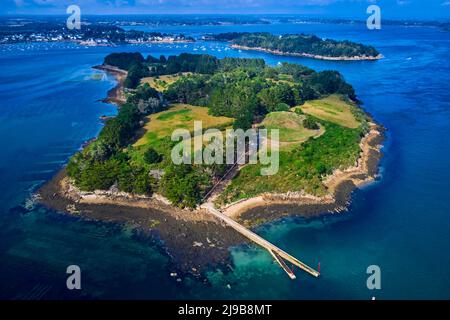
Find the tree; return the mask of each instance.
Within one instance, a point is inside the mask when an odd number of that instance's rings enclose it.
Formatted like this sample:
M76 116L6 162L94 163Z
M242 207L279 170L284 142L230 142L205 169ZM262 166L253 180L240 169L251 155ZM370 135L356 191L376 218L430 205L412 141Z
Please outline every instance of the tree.
M293 77L294 81L301 81L302 78L311 74L315 72L311 69L305 66L291 63L283 62L279 67L279 72L283 74L291 75Z
M289 111L290 107L290 106L285 103L281 102L277 104L275 108L275 111Z
M112 53L106 56L104 60L104 64L111 65L123 70L127 70L127 71L133 66L141 63L145 61L141 53L137 52L132 53L128 52L123 52L121 53Z
M125 81L124 82L124 86L128 88L135 88L139 85L141 78L145 77L145 76L149 75L148 69L141 63L135 63L129 68L127 77Z
M219 60L218 62L220 70L226 72L234 70L238 68L249 70L263 70L265 67L265 63L264 59L241 58L230 58L226 57L224 58Z
M321 71L323 72L316 73L309 77L308 80L309 85L321 94L323 95L327 95L335 93L341 93L347 95L352 99L356 99L356 96L353 87L345 82L342 75L336 71Z
M298 106L302 104L306 101L315 99L319 98L319 94L308 84L310 83L299 83L301 84L296 84L293 89L294 92L295 102Z
M134 93L134 94L128 97L127 102L133 104L137 104L141 99L143 100L147 100L150 98L155 98L159 99L160 98L160 94L157 90L153 88L147 83L144 84L139 86Z
M160 61L160 59L158 59L150 55L148 55L146 59L146 62L149 63L159 63Z
M279 76L278 70L276 68L268 67L264 69L264 77L274 79L278 79L278 74Z
M144 168L138 167L132 167L127 163L123 163L123 164L117 174L117 184L120 191L136 194L146 195L150 195L152 190L151 187L151 179L148 172Z
M236 129L241 129L245 131L246 130L252 127L253 121L253 116L250 112L246 111L245 112L241 114L237 117L236 118L233 124L233 128Z
M100 133L99 137L107 146L113 150L118 149L122 144L124 140L121 136L121 126L119 121L115 118L114 118L107 121L104 127Z
M171 202L173 204L180 207L189 207L193 208L201 199L202 195L209 184L209 177L192 166L183 164L179 165L171 164L166 169L161 181L161 188L163 193Z
M277 103L284 103L290 106L294 106L295 104L295 98L293 92L293 91L290 85L285 83L280 83L273 87L272 91L275 96Z
M314 130L318 130L319 128L318 124L310 117L308 115L303 121L303 126L307 129Z
M294 112L298 115L304 115L304 112L300 109L302 108L299 107L295 108Z
M259 92L258 97L262 106L264 106L268 112L277 111L277 106L281 103L285 104L289 106L295 106L295 98L294 93L290 85L283 83L279 83L281 84L276 84L264 89Z
M183 76L177 81L170 85L168 89L164 93L165 98L171 101L182 103L195 104L199 104L199 101L201 98L206 96L205 89L205 80L203 76L199 75L195 75L191 76Z
M148 172L142 168L135 168L133 171L133 193L136 194L141 194L150 195L152 190L151 187L151 179Z
M152 164L159 163L162 159L161 155L154 149L153 148L149 148L144 154L144 159L148 164Z
M117 181L118 173L122 171L122 164L118 159L112 158L104 162L95 161L93 162L85 162L84 165L83 170L80 171L80 176L78 177L77 186L79 186L81 190L87 191L102 190L107 190Z
M89 158L93 159L95 161L104 161L108 158L111 153L111 150L109 145L102 140L98 140L91 143L91 144L86 150L87 153Z

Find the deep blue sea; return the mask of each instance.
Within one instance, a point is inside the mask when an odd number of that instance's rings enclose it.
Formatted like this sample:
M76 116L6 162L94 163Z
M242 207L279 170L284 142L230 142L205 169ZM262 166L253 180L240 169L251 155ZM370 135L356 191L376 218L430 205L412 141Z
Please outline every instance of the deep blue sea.
M373 62L335 62L226 50L224 44L199 42L186 45L157 45L114 47L83 47L72 44L20 44L0 45L0 299L125 298L169 298L341 299L416 299L425 298L450 299L450 62L450 34L433 27L384 26L380 31L369 31L361 24L277 24L252 26L158 27L155 31L178 32L196 36L208 33L231 31L269 31L275 33L313 33L323 37L356 41L374 45L386 58ZM209 274L209 284L187 279L180 284L170 277L171 267L167 259L148 241L136 238L130 228L74 218L52 212L32 203L30 196L37 187L54 175L81 146L83 142L95 136L102 127L98 116L115 114L115 106L99 102L114 85L114 80L90 67L102 63L105 54L122 51L140 51L144 54L208 53L218 56L262 57L270 64L287 61L306 65L317 70L332 69L339 70L354 87L366 110L388 129L380 180L355 192L350 210L345 214L313 220L289 219L260 227L256 232L315 268L320 261L322 275L318 280L297 271L297 280L291 281L264 250L251 246L233 248L234 271L226 274L214 269ZM66 289L66 267L72 264L80 265L82 272L82 290L73 292ZM366 267L377 264L381 269L381 290L369 290L366 285ZM23 205L33 209L24 213Z

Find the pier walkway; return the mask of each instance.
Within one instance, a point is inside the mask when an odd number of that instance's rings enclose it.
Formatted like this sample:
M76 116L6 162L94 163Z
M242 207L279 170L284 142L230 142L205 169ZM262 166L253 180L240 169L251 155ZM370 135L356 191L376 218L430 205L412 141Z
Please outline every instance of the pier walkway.
M260 246L264 248L269 251L269 252L285 271L291 279L295 279L295 276L291 269L284 263L283 259L289 262L298 267L302 270L315 277L319 277L320 273L307 265L261 237L243 226L234 220L224 214L215 208L211 202L206 202L200 206L205 209L210 213L220 220Z

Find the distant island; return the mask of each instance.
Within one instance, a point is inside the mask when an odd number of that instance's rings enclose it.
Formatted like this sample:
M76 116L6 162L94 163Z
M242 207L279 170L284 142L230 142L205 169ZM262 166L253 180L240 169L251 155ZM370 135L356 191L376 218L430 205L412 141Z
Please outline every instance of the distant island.
M228 247L243 241L234 231L221 226L199 206L207 201L213 204L228 216L248 226L254 226L288 215L315 216L346 210L352 189L374 180L377 173L383 130L359 107L357 97L351 85L336 71L316 71L301 65L286 63L271 68L263 59L231 58L219 59L213 56L183 53L177 56L145 57L135 51L107 55L102 65L95 67L116 75L119 83L110 93L109 99L119 105L118 116L105 118L105 124L98 137L90 141L69 160L68 166L38 191L41 201L47 206L57 210L94 219L130 223L147 232L155 229L181 270L195 274L216 263L224 263L229 257ZM172 131L182 128L194 131L194 121L203 121L203 129L216 128L222 132L231 128L279 129L279 170L275 175L264 176L260 174L261 164L246 163L236 166L225 164L174 164L170 153L177 143L171 140Z
M267 52L272 54L298 56L318 59L331 60L376 60L383 57L374 47L352 42L347 40L339 41L328 39L322 39L314 35L294 34L276 35L265 33L229 32L212 35L204 36L204 40L223 41L231 42L231 47L244 50L254 50Z

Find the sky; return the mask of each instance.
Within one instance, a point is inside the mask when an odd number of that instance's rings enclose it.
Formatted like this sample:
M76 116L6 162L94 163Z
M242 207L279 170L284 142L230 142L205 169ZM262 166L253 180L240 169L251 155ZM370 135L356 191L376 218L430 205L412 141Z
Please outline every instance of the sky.
M366 9L370 4L377 4L381 9L382 17L390 19L450 20L450 0L0 0L0 15L33 14L45 15L50 14L66 14L66 8L70 5L74 4L80 7L82 14L96 14L100 15L117 14L186 14L190 13L211 14L229 14L233 13L246 14L303 14L324 17L360 18L367 19Z

